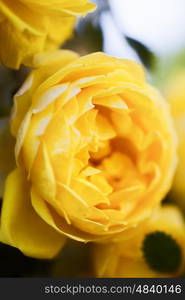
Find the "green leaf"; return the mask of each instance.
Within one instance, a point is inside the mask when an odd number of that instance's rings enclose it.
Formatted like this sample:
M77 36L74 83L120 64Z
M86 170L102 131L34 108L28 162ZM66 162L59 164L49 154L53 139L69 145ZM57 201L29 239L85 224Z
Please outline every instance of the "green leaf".
M153 52L147 47L142 43L137 40L134 39L130 37L126 36L126 39L130 46L135 50L142 62L145 66L145 67L149 69L153 68L153 67L155 63L156 58Z

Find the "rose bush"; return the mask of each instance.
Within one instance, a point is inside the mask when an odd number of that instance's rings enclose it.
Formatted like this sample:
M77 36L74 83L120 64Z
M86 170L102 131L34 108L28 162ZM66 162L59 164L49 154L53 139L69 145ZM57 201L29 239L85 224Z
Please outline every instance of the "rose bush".
M176 277L183 274L185 267L185 224L180 210L174 206L170 205L166 205L161 207L155 211L151 218L136 230L135 235L129 240L125 241L120 239L116 243L94 246L93 253L93 260L95 273L97 277L133 277L146 278L153 277L157 278L164 277Z
M156 90L146 83L146 79L142 67L133 61L114 58L101 53L96 53L81 57L70 51L59 51L36 56L34 62L36 70L32 72L22 87L15 96L14 107L11 120L11 131L16 140L15 153L17 168L7 178L4 195L1 219L1 240L18 248L28 255L39 257L51 257L58 252L64 241L64 236L83 242L92 241L101 241L123 231L127 233L148 217L169 190L176 165L176 139L167 105Z
M87 0L77 0L73 1L57 0L19 0L15 1L11 0L0 0L0 42L3 46L0 47L0 62L9 67L17 69L19 68L21 63L32 67L32 61L33 55L43 51L59 47L62 43L72 35L75 22L78 16L82 16L93 10L96 6Z

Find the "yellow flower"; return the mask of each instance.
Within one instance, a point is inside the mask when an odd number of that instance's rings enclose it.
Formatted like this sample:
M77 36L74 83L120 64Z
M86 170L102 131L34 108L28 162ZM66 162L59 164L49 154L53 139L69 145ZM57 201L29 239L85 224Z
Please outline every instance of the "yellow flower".
M36 237L30 235L39 235L37 221L32 221L32 215L43 222L43 232L41 237L50 238L47 232L48 228L59 238L64 236L84 242L108 238L117 233L131 229L150 215L152 210L162 199L170 187L176 163L176 141L167 105L160 96L158 92L146 83L143 70L139 65L132 61L113 58L102 53L96 53L79 58L73 51L59 51L35 57L36 70L31 74L15 97L15 102L11 122L11 130L16 139L15 154L18 168L10 174L6 182L1 221L1 234L3 241L17 247L27 254L36 256L28 242ZM55 242L53 237L50 244L54 247ZM46 227L44 232L44 223Z
M178 154L179 159L177 168L173 183L172 190L172 194L175 200L181 205L185 208L185 182L184 178L185 174L185 70L181 70L174 74L172 76L169 80L165 90L167 98L171 106L172 114L174 120L177 133L179 139Z
M18 69L22 63L28 66L32 66L32 59L34 55L43 51L57 48L67 39L72 35L73 29L78 16L84 16L85 14L94 10L96 6L95 4L91 3L87 0L74 0L72 1L60 0L0 0L0 62L9 67Z
M175 277L181 275L185 270L185 224L181 214L177 207L171 205L167 205L161 207L153 213L152 217L135 231L135 235L133 235L131 239L118 241L116 243L100 245L95 245L93 251L93 260L95 273L97 277L133 277L137 278L148 277Z

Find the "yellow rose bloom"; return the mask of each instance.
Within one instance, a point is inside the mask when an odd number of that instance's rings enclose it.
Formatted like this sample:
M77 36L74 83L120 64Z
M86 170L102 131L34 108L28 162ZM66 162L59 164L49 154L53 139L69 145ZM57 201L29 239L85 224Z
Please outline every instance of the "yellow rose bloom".
M32 59L34 55L43 51L57 48L71 36L78 16L82 16L94 10L96 6L95 4L91 3L87 0L73 0L71 1L61 0L0 0L0 41L1 45L0 50L0 62L9 67L16 69L20 68L20 64L24 64L28 66L32 66Z
M179 159L177 168L173 183L172 190L171 192L175 200L176 201L185 208L185 183L184 179L185 173L185 70L181 70L173 75L169 80L166 86L165 90L166 96L170 104L172 113L174 120L177 133L179 139L178 154Z
M176 140L167 105L156 90L147 84L142 67L130 60L119 59L100 53L96 53L80 57L72 51L59 51L42 55L37 55L34 62L37 69L32 72L22 87L15 96L14 108L11 121L11 131L16 139L15 154L18 168L10 174L6 182L1 219L1 236L3 241L20 249L25 253L31 255L37 255L29 245L28 241L36 237L30 235L39 235L36 220L32 221L32 216L47 226L41 236L50 238L47 232L48 228L58 238L66 236L82 242L97 241L111 237L119 232L130 230L150 215L153 209L162 199L170 187L176 164ZM50 242L54 248L54 237Z
M161 207L155 211L151 218L136 230L135 235L130 239L126 241L121 240L120 242L109 244L99 245L95 245L93 251L93 260L95 273L97 277L123 277L147 278L154 277L158 278L165 277L176 277L182 274L185 270L185 224L182 215L177 207L171 205L167 205Z

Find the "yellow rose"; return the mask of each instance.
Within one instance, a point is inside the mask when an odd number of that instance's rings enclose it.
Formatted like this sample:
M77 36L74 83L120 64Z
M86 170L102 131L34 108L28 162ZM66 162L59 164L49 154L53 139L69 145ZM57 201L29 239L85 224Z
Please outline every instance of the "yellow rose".
M181 275L185 270L185 224L182 216L179 210L174 206L170 205L166 205L155 211L151 218L136 230L135 235L129 240L110 244L100 245L95 245L93 251L93 260L95 273L97 277L133 277L137 278L147 277L145 278L154 277L158 278L163 277L175 277Z
M37 252L33 250L39 238L47 237L49 242L48 228L59 239L65 236L83 242L106 239L120 232L129 230L149 216L154 208L162 199L170 187L176 163L176 141L167 105L156 90L147 84L143 70L137 63L127 60L114 58L101 53L96 53L79 58L73 51L58 51L54 53L36 56L35 61L36 70L31 74L15 97L15 102L11 122L11 131L16 139L15 154L18 168L10 174L6 182L1 219L1 235L3 241L20 249L28 255L37 256ZM42 223L42 231L38 231L37 221ZM50 242L53 247L58 246L53 237ZM35 245L31 247L28 242L35 240L37 234ZM32 220L32 213L37 220Z
M22 63L29 66L32 66L32 59L34 55L43 51L53 49L58 47L67 39L71 36L77 17L85 15L85 14L94 10L96 6L95 4L91 3L87 0L74 0L76 1L56 0L0 0L0 41L1 45L0 50L0 62L9 67L18 69Z
M165 90L166 96L171 106L172 115L174 119L176 129L179 140L178 152L179 160L176 172L174 179L171 193L176 201L185 208L185 183L184 179L185 173L185 70L181 70L173 75L169 80Z

